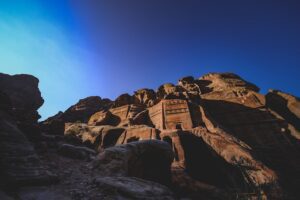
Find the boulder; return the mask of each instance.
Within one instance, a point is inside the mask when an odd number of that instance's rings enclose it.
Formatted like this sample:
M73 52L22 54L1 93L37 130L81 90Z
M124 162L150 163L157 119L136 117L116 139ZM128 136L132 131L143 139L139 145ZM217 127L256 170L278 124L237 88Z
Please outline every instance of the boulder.
M145 141L133 142L124 145L120 145L113 147L108 148L98 155L96 159L93 163L93 168L97 170L104 175L109 176L132 176L156 182L167 185L169 185L171 181L171 177L170 166L173 160L173 153L171 148L168 143L157 140L143 140Z

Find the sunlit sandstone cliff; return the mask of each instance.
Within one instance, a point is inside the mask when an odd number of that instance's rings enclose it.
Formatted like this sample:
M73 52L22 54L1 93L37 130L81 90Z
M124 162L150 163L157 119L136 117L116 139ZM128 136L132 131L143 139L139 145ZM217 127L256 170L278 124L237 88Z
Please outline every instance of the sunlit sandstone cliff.
M79 199L109 198L116 199L175 199L179 198L204 199L295 199L300 198L298 189L300 184L300 126L299 120L300 102L298 98L280 91L272 90L266 95L260 94L258 87L231 73L210 73L199 78L187 77L180 79L176 85L170 83L164 84L156 90L148 89L140 89L132 95L123 94L113 101L94 96L83 99L65 111L47 119L36 126L37 122L36 113L25 119L18 111L22 104L18 99L23 98L33 102L42 102L39 91L32 96L32 91L38 91L36 82L32 89L23 90L24 84L18 82L20 77L1 74L0 80L1 102L1 133L1 172L7 179L2 181L2 190L8 193L24 186L16 177L17 173L24 174L25 186L31 186L33 182L46 185L53 184L65 191L78 191L66 193L58 189L42 191L48 195L62 195L66 198ZM21 154L18 150L19 146L29 149L27 154L37 155L35 163L26 167L31 162L27 159L20 159L25 166L22 170L15 166L15 161L12 157L18 160ZM27 113L35 113L40 103L25 107ZM32 192L19 192L19 196L33 195L41 191L36 188ZM76 171L76 175L65 176L66 167ZM24 137L17 147L13 146L14 138ZM27 173L28 169L37 171L38 177ZM79 186L78 182L84 182L87 186ZM28 76L34 83L35 77ZM91 192L87 192L84 188L90 188Z

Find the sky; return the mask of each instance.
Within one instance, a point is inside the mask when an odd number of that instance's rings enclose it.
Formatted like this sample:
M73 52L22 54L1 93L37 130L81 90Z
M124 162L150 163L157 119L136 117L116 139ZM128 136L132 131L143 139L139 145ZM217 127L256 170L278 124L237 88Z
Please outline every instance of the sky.
M40 82L39 86L46 103L38 110L43 119L65 110L82 98L94 95L112 99L123 93L132 94L135 90L146 87L156 89L162 84L168 82L176 83L178 79L184 76L191 75L197 78L209 72L232 72L259 86L262 93L266 93L270 88L277 89L300 96L300 2L288 0L201 0L80 0L0 0L0 72L10 74L31 74L39 78Z

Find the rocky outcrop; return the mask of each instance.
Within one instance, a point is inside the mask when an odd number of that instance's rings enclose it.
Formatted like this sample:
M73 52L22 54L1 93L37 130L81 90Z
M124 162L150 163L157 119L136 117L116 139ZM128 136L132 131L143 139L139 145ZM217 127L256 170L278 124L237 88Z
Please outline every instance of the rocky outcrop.
M37 126L37 116L28 113L37 113L36 109L40 106L41 99L35 79L22 74L22 82L27 77L31 86L21 87L19 82L12 84L18 92L11 91L7 85L0 92L0 152L1 176L5 177L0 185L1 190L8 181L11 186L24 182L45 183L50 182L48 171L41 159L50 165L60 178L61 182L42 193L61 194L67 198L80 199L118 198L123 199L172 199L176 198L203 199L298 199L300 195L297 187L300 183L299 125L299 98L279 91L270 91L266 96L259 93L259 88L253 84L232 73L210 73L197 79L190 76L180 79L177 84L168 83L160 86L157 91L150 89L139 89L132 95L122 94L114 101L97 97L87 97L65 111L49 118L40 124L44 133L35 139L35 150L23 132L32 134L33 126ZM29 97L23 102L19 102L18 95L24 97L30 95L34 97L30 108ZM4 75L3 82L13 79L20 79L20 77ZM23 119L26 112L29 119ZM68 190L69 194L60 193ZM19 112L26 107L24 113ZM33 191L32 198L37 194ZM42 190L37 189L38 194Z
M67 140L73 143L78 144L84 144L91 147L96 150L100 150L107 147L114 146L125 129L123 128L116 127L112 126L92 126L82 123L66 123L66 128L64 134Z
M236 87L236 85L230 87L226 86L225 90L215 91L201 95L202 99L202 106L210 118L205 125L208 129L214 127L218 129L217 133L224 129L230 135L241 141L245 142L251 149L251 153L254 159L271 169L278 177L277 181L282 188L289 193L293 193L293 195L297 195L296 188L293 186L298 184L300 178L291 178L296 174L300 174L296 166L298 166L300 161L295 157L299 157L299 143L292 137L288 121L284 118L277 115L267 106L265 97L243 83L243 87ZM213 132L215 130L209 129Z
M108 146L128 143L150 139L162 140L168 143L174 152L172 167L186 170L187 174L183 181L194 180L194 185L198 181L215 187L219 189L235 188L237 195L251 194L253 196L260 196L262 192L268 196L272 194L283 195L281 187L293 194L297 193L292 185L296 185L298 178L292 178L292 174L298 174L298 170L294 167L299 165L296 158L299 154L294 150L299 148L297 142L292 137L297 129L287 117L270 105L274 98L269 93L266 97L258 92L259 88L253 84L246 81L234 74L228 73L212 73L196 79L192 77L185 77L179 80L177 85L169 83L159 87L156 93L149 89L140 89L132 95L124 94L118 97L111 108L107 111L100 111L90 118L89 126L84 130L107 127L103 133L94 134L92 141L97 141L97 150L105 150ZM290 103L289 112L297 112L297 99L283 95ZM177 182L172 186L194 191L193 187L183 187ZM285 149L279 154L278 149ZM82 139L90 137L78 136ZM289 179L296 181L288 183ZM109 131L117 133L111 135ZM100 136L97 140L95 135ZM104 137L110 138L108 141Z
M114 117L110 111L100 111L98 112L97 112L91 116L88 122L88 125L98 125L96 126L103 125L113 125L115 120L113 119Z
M18 126L18 128L22 130L27 136L31 140L38 140L40 133L39 127L37 122L40 116L36 110L42 105L44 101L38 88L39 80L33 76L23 74L10 76L10 75L0 73L0 89L1 93L6 95L9 100L11 104L10 105L12 109L11 113L14 119Z
M96 96L92 96L79 100L79 102L67 109L62 116L65 122L78 122L76 121L87 123L91 115L98 111L108 108L110 104L111 103L109 99L101 99L100 97Z
M37 86L38 80L32 76L20 75L12 76L1 74L0 79L2 92L0 92L0 172L0 177L1 175L0 186L6 191L14 191L22 186L39 185L48 185L56 181L56 177L48 170L46 166L42 163L37 154L32 143L28 140L27 136L33 136L31 131L37 131L38 134L40 129L36 128L38 116L37 110L43 102ZM25 133L24 134L23 129L30 132Z
M35 123L40 117L37 111L38 108L42 105L44 101L38 88L39 80L33 76L23 74L10 76L10 75L0 73L0 90L8 96L11 102L12 108L13 108L16 119L19 121L31 123Z
M300 99L292 95L276 90L270 90L268 94L266 96L266 103L268 107L277 113L290 124L292 125L295 130L296 131L292 131L293 135L298 139L300 139Z
M132 104L133 102L133 97L131 96L127 93L123 94L122 94L116 98L114 102L113 107L120 107L126 105Z
M242 92L246 90L248 90L258 92L259 88L255 85L242 79L241 77L235 74L231 73L210 73L198 78L201 80L207 81L210 83L207 87L212 89L212 92L217 91L231 90L236 91Z
M64 112L60 112L54 116L49 118L46 120L40 123L40 126L44 132L46 132L50 134L63 135L65 127L65 123L74 122L80 122L87 123L92 115L100 111L106 110L110 107L111 107L112 102L108 99L102 99L98 96L92 96L79 100L79 102L69 108Z
M154 90L150 89L143 88L145 89L142 89L135 91L133 96L135 105L136 104L142 104L148 107L153 106L155 104L156 98L156 94Z

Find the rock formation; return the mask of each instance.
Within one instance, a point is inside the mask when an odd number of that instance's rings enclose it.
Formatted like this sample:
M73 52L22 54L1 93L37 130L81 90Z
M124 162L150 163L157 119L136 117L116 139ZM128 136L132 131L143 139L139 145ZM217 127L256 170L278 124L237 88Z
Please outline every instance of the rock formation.
M101 110L105 110L111 105L111 101L108 99L101 99L101 97L97 96L92 96L80 100L74 105L69 108L64 112L61 112L61 111L54 116L49 118L41 123L40 124L40 125L43 130L44 131L52 134L63 135L65 127L65 123L72 122L82 122L87 123L92 115L97 112Z
M28 139L28 138L36 140L40 134L37 124L37 120L39 117L37 110L42 104L43 100L38 89L38 80L32 76L26 75L21 75L11 76L3 74L0 74L0 144L0 188L10 191L17 189L22 186L43 185L48 185L55 182L55 177L40 160L35 150L33 145Z
M168 83L160 86L156 91L144 88L136 91L131 95L127 93L121 95L114 101L97 97L86 97L65 111L37 124L38 115L37 110L43 101L37 88L38 80L30 76L22 75L12 76L1 74L0 78L1 140L1 171L7 177L20 177L24 172L24 177L35 182L46 183L50 176L45 166L49 165L60 181L50 188L35 188L28 190L21 187L16 197L35 196L41 193L67 199L174 199L182 198L203 199L299 199L300 167L300 98L280 91L272 90L266 95L259 93L259 88L253 84L232 73L211 73L198 78L188 76L179 80L177 84ZM9 190L1 185L0 194L12 196ZM19 161L19 156L32 154L34 162L30 162L28 157ZM32 137L29 130L34 130L39 137ZM15 162L23 162L23 167L16 167ZM19 99L32 95L23 102ZM34 174L25 172L35 170ZM20 86L20 80L24 81ZM7 193L1 193L1 189Z

